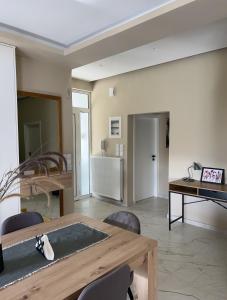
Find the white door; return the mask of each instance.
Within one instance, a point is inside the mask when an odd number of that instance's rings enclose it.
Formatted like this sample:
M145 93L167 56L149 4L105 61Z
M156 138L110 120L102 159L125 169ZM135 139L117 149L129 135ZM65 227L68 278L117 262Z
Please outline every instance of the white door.
M73 110L74 132L74 158L75 164L74 169L74 173L75 183L74 181L75 198L78 199L89 196L90 194L90 121L89 98L89 94L80 92L78 91L74 91L72 96L73 100Z
M25 159L27 159L32 156L38 155L42 153L42 146L41 127L41 122L35 122L33 123L28 123L24 124L24 132L25 152Z
M145 118L135 117L134 148L134 196L136 201L149 198L153 196L157 196L157 171L158 149L157 145L158 133L158 118Z

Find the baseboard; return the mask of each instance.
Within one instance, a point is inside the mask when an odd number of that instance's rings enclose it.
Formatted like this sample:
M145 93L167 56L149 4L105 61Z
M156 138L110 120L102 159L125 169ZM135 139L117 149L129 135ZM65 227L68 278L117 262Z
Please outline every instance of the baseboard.
M116 200L111 198L106 197L93 193L92 192L92 197L93 197L99 200L112 204L117 206L121 206L125 207L123 206L127 207L126 206L123 201Z
M200 222L188 219L185 218L184 223L192 225L198 227L205 229L211 230L217 232L222 233L226 235L227 235L227 230L222 230L212 225L205 224ZM180 216L174 215L172 215L172 219L178 218ZM176 222L178 222L182 223L182 220L181 219ZM167 214L167 219L169 218L169 214Z
M168 200L168 195L164 194L158 194L157 197L160 198Z

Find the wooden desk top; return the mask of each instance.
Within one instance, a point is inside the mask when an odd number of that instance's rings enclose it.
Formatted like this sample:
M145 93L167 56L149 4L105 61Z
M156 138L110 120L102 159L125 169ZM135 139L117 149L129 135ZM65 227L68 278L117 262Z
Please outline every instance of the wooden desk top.
M226 192L227 192L227 184L219 184L207 183L201 182L196 180L191 182L183 181L185 180L180 179L175 181L169 182L169 186L172 185L178 185L178 186L194 188L199 189L204 189L213 191Z
M25 299L44 300L61 300L69 297L76 292L79 291L91 282L102 276L118 266L124 264L129 264L132 270L136 265L136 261L144 255L157 247L157 241L149 239L144 237L121 229L93 219L75 213L60 218L48 223L44 223L11 233L2 237L3 248L20 241L66 225L78 222L82 222L110 234L110 238L98 244L78 253L34 274L33 275L6 288L0 291L0 299L9 300L21 300Z
M51 173L48 177L42 176L32 175L31 178L33 178L36 182L38 184L48 192L64 189L72 187L72 172L65 172L60 174L58 173ZM39 187L35 188L33 186L32 191L29 185L25 184L23 184L23 179L20 190L21 188L21 193L24 197L28 197L32 195L36 195L41 194L44 192L38 188ZM62 188L57 185L56 186L56 182L60 184ZM48 182L45 180L48 179Z

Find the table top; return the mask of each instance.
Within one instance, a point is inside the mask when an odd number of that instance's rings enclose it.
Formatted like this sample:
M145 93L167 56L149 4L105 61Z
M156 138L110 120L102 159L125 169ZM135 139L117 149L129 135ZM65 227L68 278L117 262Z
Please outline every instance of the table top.
M91 282L102 276L118 266L124 264L128 264L133 270L133 264L138 258L157 247L157 241L147 238L110 225L100 221L83 216L79 214L74 213L52 221L48 223L44 223L11 233L2 237L3 248L9 246L18 242L55 229L77 222L81 222L104 232L112 236L106 240L102 242L63 260L47 268L40 271L35 274L0 291L0 298L6 300L32 299L36 300L41 299L50 300L66 299L76 292L79 291Z
M209 183L203 182L196 180L195 180L191 182L180 179L181 180L177 180L169 182L169 185L175 185L187 187L199 189L204 189L214 191L227 192L227 184L221 184Z

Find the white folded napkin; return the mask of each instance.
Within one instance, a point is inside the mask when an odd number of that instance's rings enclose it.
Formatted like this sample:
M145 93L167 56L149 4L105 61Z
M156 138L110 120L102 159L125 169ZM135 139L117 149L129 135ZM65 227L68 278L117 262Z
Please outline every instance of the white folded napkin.
M47 260L54 260L54 252L52 247L50 243L47 235L42 235L41 237L37 237L36 249L42 253Z

